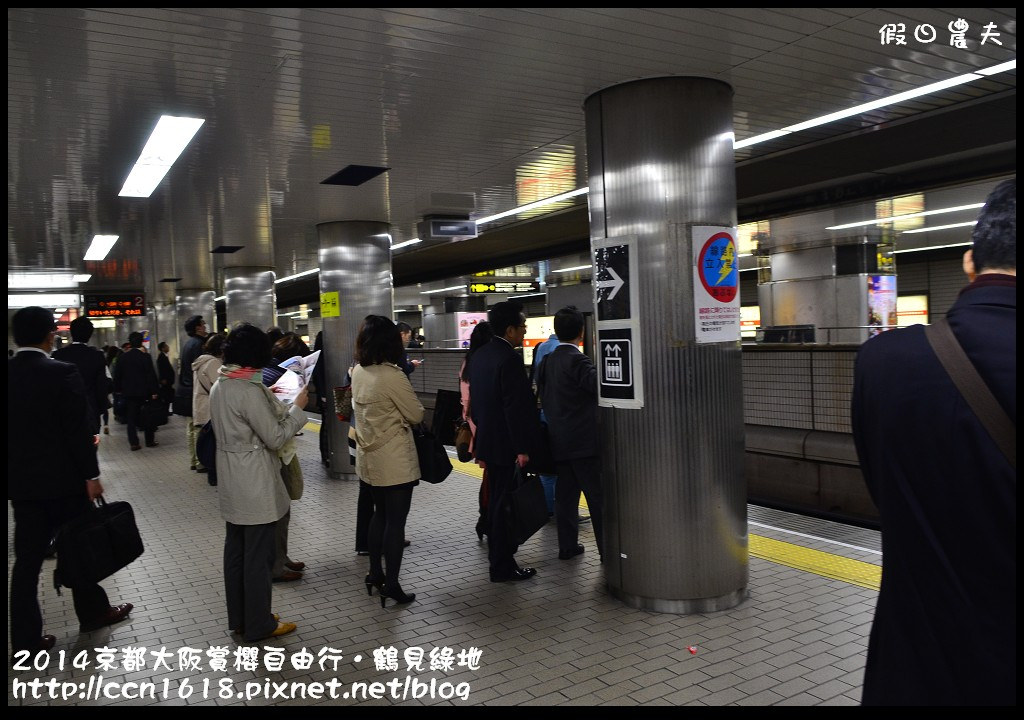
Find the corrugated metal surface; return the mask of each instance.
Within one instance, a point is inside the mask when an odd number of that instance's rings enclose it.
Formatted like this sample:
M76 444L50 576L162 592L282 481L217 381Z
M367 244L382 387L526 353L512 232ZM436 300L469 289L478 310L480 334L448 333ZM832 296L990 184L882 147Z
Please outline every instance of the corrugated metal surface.
M641 410L601 408L602 460L605 472L607 505L605 556L611 590L637 605L654 609L687 611L712 608L719 597L734 605L747 582L747 564L741 357L739 343L694 344L691 242L687 223L729 226L735 224L735 190L731 159L718 138L729 129L731 90L723 83L693 78L666 78L615 86L589 98L586 104L591 175L591 238L637 236L638 272L632 279L640 284L644 406ZM692 120L684 125L676 121L685 114Z
M274 273L272 269L253 267L230 267L225 269L224 277L226 300L226 318L229 330L236 323L247 322L264 331L276 324Z

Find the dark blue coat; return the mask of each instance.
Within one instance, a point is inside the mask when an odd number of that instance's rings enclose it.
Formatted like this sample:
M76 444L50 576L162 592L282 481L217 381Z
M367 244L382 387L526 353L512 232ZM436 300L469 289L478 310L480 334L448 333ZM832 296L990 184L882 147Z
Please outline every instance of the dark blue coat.
M883 333L864 344L857 356L852 411L854 438L865 480L881 515L883 547L882 583L870 640L864 684L863 704L940 705L1016 704L1016 474L949 378L925 338L923 325ZM1008 276L984 275L963 292L948 314L950 326L981 376L1015 424L1016 416L1016 281Z
M540 425L537 405L521 358L504 339L495 337L473 355L469 371L471 413L476 427L474 455L483 462L507 466L513 465L517 455L535 453L539 447Z
M552 455L556 461L594 457L599 455L597 414L598 402L598 384L596 367L589 357L574 346L560 345L542 359L536 374L538 392L547 421Z

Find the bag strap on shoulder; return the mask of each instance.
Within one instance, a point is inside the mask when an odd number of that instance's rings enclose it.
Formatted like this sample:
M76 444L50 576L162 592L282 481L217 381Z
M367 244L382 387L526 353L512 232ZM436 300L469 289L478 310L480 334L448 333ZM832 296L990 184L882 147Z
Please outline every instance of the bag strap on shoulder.
M1012 468L1016 470L1016 448L1014 424L979 374L953 333L945 317L925 328L925 336L940 362L968 404L1009 462Z

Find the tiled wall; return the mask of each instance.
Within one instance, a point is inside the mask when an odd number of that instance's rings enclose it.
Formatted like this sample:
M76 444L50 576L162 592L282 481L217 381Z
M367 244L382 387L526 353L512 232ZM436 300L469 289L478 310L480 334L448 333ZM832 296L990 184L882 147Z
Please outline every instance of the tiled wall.
M846 433L851 431L849 416L856 348L834 349L796 349L792 350L743 346L744 421L749 424ZM409 378L425 406L432 408L436 389L459 390L458 375L464 354L461 350L409 350L409 359L421 359L425 361Z
M746 423L779 427L849 433L851 429L849 417L856 349L822 349L778 350L745 345L743 352L744 417Z

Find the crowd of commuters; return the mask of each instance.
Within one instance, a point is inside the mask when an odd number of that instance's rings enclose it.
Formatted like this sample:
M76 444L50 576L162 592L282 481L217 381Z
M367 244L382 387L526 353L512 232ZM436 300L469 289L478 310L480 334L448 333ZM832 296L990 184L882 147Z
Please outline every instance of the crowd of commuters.
M995 410L977 410L939 354L934 334L920 326L881 334L864 344L857 355L852 409L853 434L865 480L881 514L885 564L868 654L864 704L986 704L1015 702L1015 544L1005 541L1015 533L1015 440L1008 442L992 416L1002 411L1015 428L1015 180L993 190L977 224L963 264L969 283L943 321L993 397ZM307 421L308 384L288 403L274 392L284 361L311 352L297 335L241 323L225 335L208 335L201 315L184 323L189 340L182 353L175 411L188 409L191 466L199 471L193 434L209 420L215 432L219 507L225 526L223 569L229 628L246 642L287 634L297 627L272 612L272 582L299 579L305 564L288 558L288 528L292 501L301 496L302 480L293 440ZM36 306L17 311L11 321L17 352L9 361L8 496L13 507L15 560L11 576L11 642L14 650L49 650L56 639L44 633L36 589L43 559L58 527L81 514L103 493L96 451L111 389L121 398L130 447L139 450L138 426L142 405L169 396L167 348L154 368L139 332L130 334L125 350L103 353L88 346L93 326L84 318L71 323L72 344L50 357L56 329L50 312ZM527 324L521 304L509 301L496 304L474 330L459 375L464 416L472 431L471 453L484 471L479 496L478 539L487 538L491 582L528 581L537 571L516 563L517 546L502 512L520 474L546 445L557 466L554 494L559 559L571 560L581 554L577 513L581 492L587 495L598 554L603 555L603 499L597 425L597 369L581 349L585 318L574 306L558 310L546 350L534 365L535 394L516 348L522 344ZM357 548L368 556L367 593L403 605L416 600L400 583L407 519L421 474L413 430L426 414L407 376L419 365L405 354L412 330L383 316L369 315L359 329L350 372L355 469L370 506L357 525ZM71 597L84 633L128 618L132 604L111 605L102 586L74 587ZM326 391L324 369L313 372L319 395ZM914 442L894 447L891 437L909 432ZM152 427L143 424L146 446L156 446ZM47 446L60 437L65 451L54 455ZM956 642L956 656L943 650L946 641Z

